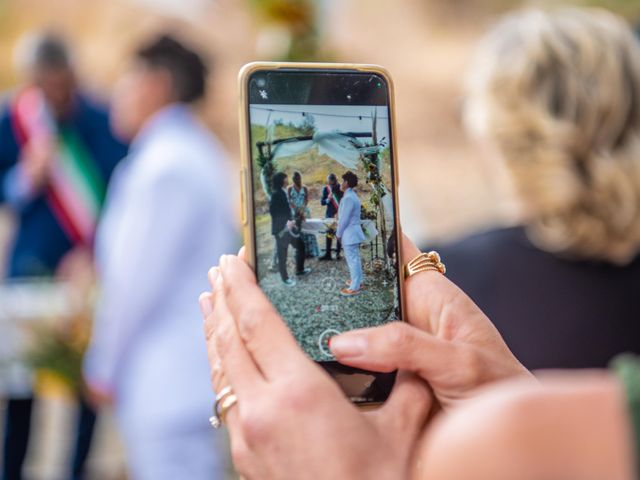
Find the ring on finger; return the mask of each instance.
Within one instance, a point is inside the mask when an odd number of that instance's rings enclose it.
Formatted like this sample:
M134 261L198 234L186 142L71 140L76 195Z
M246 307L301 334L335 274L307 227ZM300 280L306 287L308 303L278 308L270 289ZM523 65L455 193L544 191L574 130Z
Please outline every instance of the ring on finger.
M213 409L213 414L210 418L209 421L212 427L217 429L224 425L227 413L232 406L237 402L237 398L231 386L226 386L216 396L216 400Z
M404 270L405 278L408 278L418 273L426 271L435 271L444 275L446 272L446 268L439 255L436 251L431 251L427 253L421 253L415 257L405 265Z

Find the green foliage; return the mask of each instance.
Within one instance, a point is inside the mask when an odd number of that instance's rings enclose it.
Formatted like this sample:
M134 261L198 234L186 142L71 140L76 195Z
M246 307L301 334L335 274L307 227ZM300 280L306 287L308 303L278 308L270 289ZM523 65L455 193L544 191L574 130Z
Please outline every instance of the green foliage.
M249 0L249 4L258 17L267 25L275 25L286 28L290 36L289 47L282 57L274 60L291 61L317 61L322 59L320 55L320 36L318 30L318 8L314 0Z
M35 343L26 353L25 359L27 364L35 370L49 372L62 381L74 391L80 391L82 380L82 360L86 344L83 338L78 338L77 332L72 329L63 330L47 325L39 325L33 328Z

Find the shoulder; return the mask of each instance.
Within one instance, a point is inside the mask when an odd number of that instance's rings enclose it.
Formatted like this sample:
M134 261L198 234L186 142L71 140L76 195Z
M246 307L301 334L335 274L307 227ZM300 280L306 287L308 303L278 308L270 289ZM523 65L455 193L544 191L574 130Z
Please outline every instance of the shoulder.
M227 167L216 160L211 150L204 148L196 148L192 145L184 145L169 136L160 137L148 142L138 151L134 155L136 178L139 178L141 183L152 187L159 184L178 186L184 189L184 195L194 195L209 191L214 193L230 182L224 182L230 175L225 171Z
M213 135L197 122L174 128L166 128L160 131L154 132L153 136L144 140L141 156L145 158L149 158L150 162L155 164L157 169L180 170L191 172L199 170L203 173L228 169L226 154Z
M492 258L496 255L508 255L514 252L529 251L538 251L529 241L522 227L513 227L509 228L498 228L475 233L449 243L438 245L437 249L450 258L484 258L488 257Z
M9 103L3 103L0 107L0 129L3 135L11 131L11 109Z
M281 189L280 189L274 193L272 198L278 203L285 205L285 203L288 207L288 203L287 194Z
M464 290L477 302L491 289L493 284L499 279L498 274L511 277L527 271L526 266L540 261L545 262L545 257L549 255L536 249L528 240L522 226L511 228L498 228L472 234L453 242L438 244L423 244L422 251L437 250L443 258L443 262L447 265L447 276Z
M79 93L76 97L76 106L77 112L83 121L89 121L107 124L109 123L109 110L107 104L85 93Z
M15 95L13 92L9 92L0 96L0 124L4 128L11 124L11 116L13 100Z
M7 152L8 150L15 151L18 147L17 140L14 131L14 127L12 123L11 110L11 99L7 96L2 99L0 106L0 151Z

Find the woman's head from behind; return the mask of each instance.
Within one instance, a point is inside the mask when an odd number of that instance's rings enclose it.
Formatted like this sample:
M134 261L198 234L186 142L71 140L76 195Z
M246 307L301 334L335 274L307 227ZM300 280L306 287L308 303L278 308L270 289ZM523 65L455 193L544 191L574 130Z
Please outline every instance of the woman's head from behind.
M508 16L488 35L478 52L469 77L465 120L473 132L487 139L495 146L506 163L526 212L525 220L531 239L543 249L579 258L598 259L619 263L631 261L640 249L640 46L626 23L610 13L600 10L566 8L552 11L528 10Z

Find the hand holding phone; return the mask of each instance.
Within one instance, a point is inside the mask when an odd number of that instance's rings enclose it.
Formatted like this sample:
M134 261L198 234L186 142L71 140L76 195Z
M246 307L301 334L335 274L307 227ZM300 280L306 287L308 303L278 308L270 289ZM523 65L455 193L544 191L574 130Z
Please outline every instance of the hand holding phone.
M260 63L245 65L240 76L241 106L241 144L243 151L243 197L247 259L255 271L259 284L285 321L303 350L335 378L352 401L358 404L375 404L386 400L393 385L396 373L377 373L345 366L336 361L328 347L331 337L349 330L380 325L403 319L403 287L398 266L403 264L397 246L401 231L398 220L397 171L394 146L393 91L389 74L380 67L336 64L282 64Z

